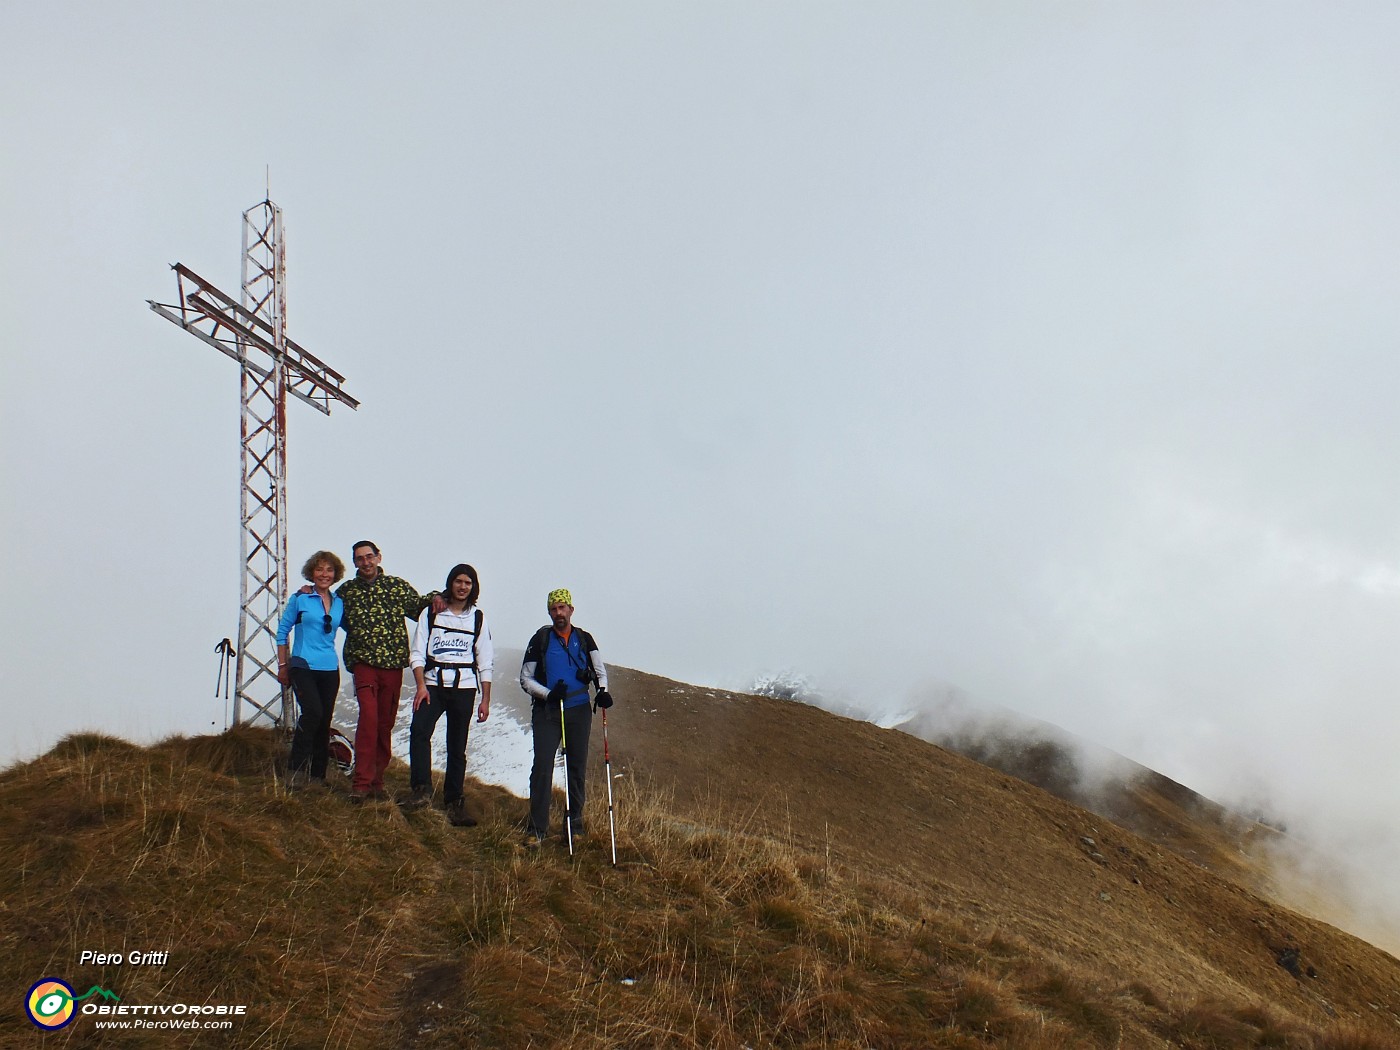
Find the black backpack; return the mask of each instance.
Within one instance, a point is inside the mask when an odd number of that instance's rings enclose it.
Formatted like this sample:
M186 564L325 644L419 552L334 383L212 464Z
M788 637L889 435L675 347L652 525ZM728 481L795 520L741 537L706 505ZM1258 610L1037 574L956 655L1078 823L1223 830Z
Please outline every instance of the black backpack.
M451 663L435 660L429 651L425 659L425 673L438 668L449 668L454 670L455 674L452 688L460 688L461 673L463 669L470 670L475 677L477 671L476 644L481 634L484 617L483 612L478 606L475 611L474 628L471 632L461 628L445 627L443 631L448 632L472 635L473 641L471 650L472 658L469 663ZM432 632L435 626L436 615L430 606L427 619L428 633L427 642L430 649ZM439 673L439 683L446 688L446 683L442 681L443 676Z
M548 687L545 677L544 655L548 640L549 633L553 631L552 625L546 625L537 630L528 643L524 657L524 662L535 661L535 680ZM572 628L579 632L588 676L588 684L597 684L597 677L591 655L598 647L592 636L581 628Z

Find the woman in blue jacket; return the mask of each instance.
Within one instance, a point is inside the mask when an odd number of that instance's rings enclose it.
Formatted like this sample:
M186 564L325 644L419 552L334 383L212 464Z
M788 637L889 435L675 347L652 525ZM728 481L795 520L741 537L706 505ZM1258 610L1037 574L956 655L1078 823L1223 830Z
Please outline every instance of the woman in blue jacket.
M310 784L325 786L332 715L339 684L339 661L334 642L336 630L343 628L343 603L330 589L345 575L344 563L333 552L321 550L313 554L303 566L302 574L312 585L310 592L293 594L282 615L277 633L278 679L284 686L291 684L301 713L293 734L288 772L289 777L308 769ZM288 639L293 638L289 654Z

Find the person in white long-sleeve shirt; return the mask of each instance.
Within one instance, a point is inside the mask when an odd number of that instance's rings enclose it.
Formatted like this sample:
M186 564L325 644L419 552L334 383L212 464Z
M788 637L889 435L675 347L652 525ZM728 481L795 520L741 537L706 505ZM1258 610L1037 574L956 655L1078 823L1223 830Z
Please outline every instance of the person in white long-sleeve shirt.
M489 627L479 604L480 584L476 569L462 562L449 571L443 595L446 605L440 612L425 610L418 620L409 657L416 684L410 733L410 781L412 794L405 804L409 808L419 808L432 802L431 742L438 721L445 713L447 721L447 763L443 791L448 818L456 826L473 826L477 821L468 813L463 793L466 766L465 755L473 703L478 723L489 717L494 652Z

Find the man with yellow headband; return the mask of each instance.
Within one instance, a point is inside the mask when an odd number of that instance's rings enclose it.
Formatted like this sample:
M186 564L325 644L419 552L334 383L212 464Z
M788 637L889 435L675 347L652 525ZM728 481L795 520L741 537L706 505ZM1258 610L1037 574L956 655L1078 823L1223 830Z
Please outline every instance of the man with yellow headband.
M564 739L566 746L566 772L569 806L565 835L577 840L583 833L586 764L593 710L590 706L589 684L596 686L596 706L606 708L614 702L607 690L607 670L592 635L572 625L573 606L570 591L561 588L548 592L547 608L551 623L540 628L527 644L520 674L520 686L531 696L534 755L530 783L530 814L525 845L538 846L548 832L555 754Z

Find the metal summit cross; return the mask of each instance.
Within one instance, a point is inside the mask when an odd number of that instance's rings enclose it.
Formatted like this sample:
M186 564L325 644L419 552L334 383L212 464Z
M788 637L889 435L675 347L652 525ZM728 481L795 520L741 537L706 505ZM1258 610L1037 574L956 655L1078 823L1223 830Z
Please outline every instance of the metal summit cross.
M281 609L288 596L286 457L286 409L288 393L328 415L333 400L356 409L360 403L342 390L343 377L286 336L286 286L284 233L281 208L267 199L243 213L242 292L239 302L178 262L172 265L177 277L177 303L165 304L147 300L151 309L239 363L241 399L241 594L236 663L233 724L243 722L241 704L251 705L250 723L262 717L276 725L289 726L292 712L276 674L276 632Z

